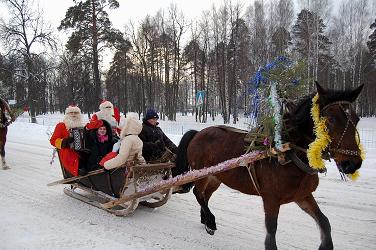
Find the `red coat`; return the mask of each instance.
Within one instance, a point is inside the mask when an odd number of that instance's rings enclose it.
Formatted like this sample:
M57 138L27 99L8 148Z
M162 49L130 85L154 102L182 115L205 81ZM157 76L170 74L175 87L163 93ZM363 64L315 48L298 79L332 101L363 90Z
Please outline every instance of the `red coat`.
M79 158L79 154L70 148L61 148L61 144L63 139L69 137L69 130L68 130L63 122L59 122L56 126L52 136L50 140L51 145L59 149L59 157L64 168L70 173L74 176L78 176Z

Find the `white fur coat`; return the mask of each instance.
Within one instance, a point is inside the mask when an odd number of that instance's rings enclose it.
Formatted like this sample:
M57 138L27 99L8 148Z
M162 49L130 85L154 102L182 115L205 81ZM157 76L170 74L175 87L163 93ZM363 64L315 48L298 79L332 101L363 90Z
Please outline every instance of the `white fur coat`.
M136 159L139 164L144 164L145 160L142 155L142 151L143 143L138 136L142 130L142 124L137 120L131 117L125 119L124 125L122 129L120 134L121 144L120 148L119 153L116 157L104 163L104 168L108 169L112 169L118 167L122 165L127 161Z

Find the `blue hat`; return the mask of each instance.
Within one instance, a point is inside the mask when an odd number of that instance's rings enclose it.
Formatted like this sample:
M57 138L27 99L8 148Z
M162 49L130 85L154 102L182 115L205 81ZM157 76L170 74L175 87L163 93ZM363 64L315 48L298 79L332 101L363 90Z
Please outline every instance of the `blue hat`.
M145 121L151 119L155 118L159 119L159 117L157 113L152 109L148 110L144 118Z

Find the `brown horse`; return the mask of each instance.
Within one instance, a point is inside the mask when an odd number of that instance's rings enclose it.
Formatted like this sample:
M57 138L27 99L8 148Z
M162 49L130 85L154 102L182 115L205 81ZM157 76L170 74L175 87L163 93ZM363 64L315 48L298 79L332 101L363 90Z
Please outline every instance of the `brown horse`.
M254 164L255 173L252 177L246 167L240 167L195 181L193 192L201 208L201 221L205 226L207 232L212 235L216 229L215 217L210 210L208 206L209 199L222 183L245 194L262 196L264 206L266 230L265 249L277 249L276 240L277 222L280 206L287 203L296 202L300 208L313 217L320 229L321 239L320 249L333 249L330 224L328 219L321 211L312 193L317 188L319 181L317 172L305 171L298 167L305 166L309 169L306 151L310 142L314 141L313 124L310 112L313 94L302 100L294 109L284 116L290 129L288 133L283 133L282 139L296 145L297 150L292 150L295 159L281 166L276 158L267 158L259 161ZM359 119L351 107L351 103L355 101L363 86L351 91L343 91L325 90L317 83L317 89L319 96L318 102L321 115L327 118L327 127L331 142L329 146L330 157L334 159L340 172L344 174L353 173L360 168L362 163L359 146L356 140L356 125ZM177 168L181 173L193 169L200 169L215 165L231 158L238 157L244 153L246 146L244 140L245 134L238 133L218 127L209 127L199 132L192 130L187 132L183 137L179 145L176 163ZM259 189L256 188L250 178L256 178ZM292 158L287 153L287 160Z
M5 160L5 147L7 132L7 126L1 127L1 124L0 127L0 152L2 168L3 169L5 170L10 168L7 164Z
M14 121L14 116L7 102L1 98L0 99L0 152L2 169L7 170L5 169L10 169L5 160L5 150L6 138L8 129L8 125L13 121ZM11 121L8 121L7 116L6 118L5 112L9 112L8 113L11 117Z

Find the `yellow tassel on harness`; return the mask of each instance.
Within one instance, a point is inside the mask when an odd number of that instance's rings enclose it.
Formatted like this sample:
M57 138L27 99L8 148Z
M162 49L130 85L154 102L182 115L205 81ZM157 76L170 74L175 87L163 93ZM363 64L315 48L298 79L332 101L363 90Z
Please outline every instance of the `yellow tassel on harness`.
M360 175L358 170L357 170L352 174L347 174L348 177L353 181L357 180L358 179Z
M365 160L366 154L363 146L360 142L360 140L359 136L356 136L356 141L360 151L360 156L363 161Z
M317 93L312 100L311 114L314 124L314 131L316 138L309 146L307 151L307 155L309 162L310 166L315 169L321 169L325 168L324 160L322 158L322 152L326 149L329 144L331 140L326 126L326 117L320 117L320 112L319 107L317 103L319 96ZM365 152L358 135L356 135L356 141L359 147L361 159L364 160L365 158ZM354 181L360 176L358 169L352 174L346 174L350 179Z
M358 135L356 135L356 138L355 138L358 145L359 147L361 160L362 159L364 162L366 154L363 146L360 142L360 139ZM358 170L357 170L352 174L347 174L348 177L353 181L357 180L359 178L360 174Z
M320 116L319 107L317 103L319 96L317 93L312 100L311 114L314 124L314 130L316 138L313 142L309 144L309 147L307 151L307 155L309 162L310 166L315 169L322 169L326 167L322 158L322 153L330 143L330 137L327 131L326 122L326 118Z

